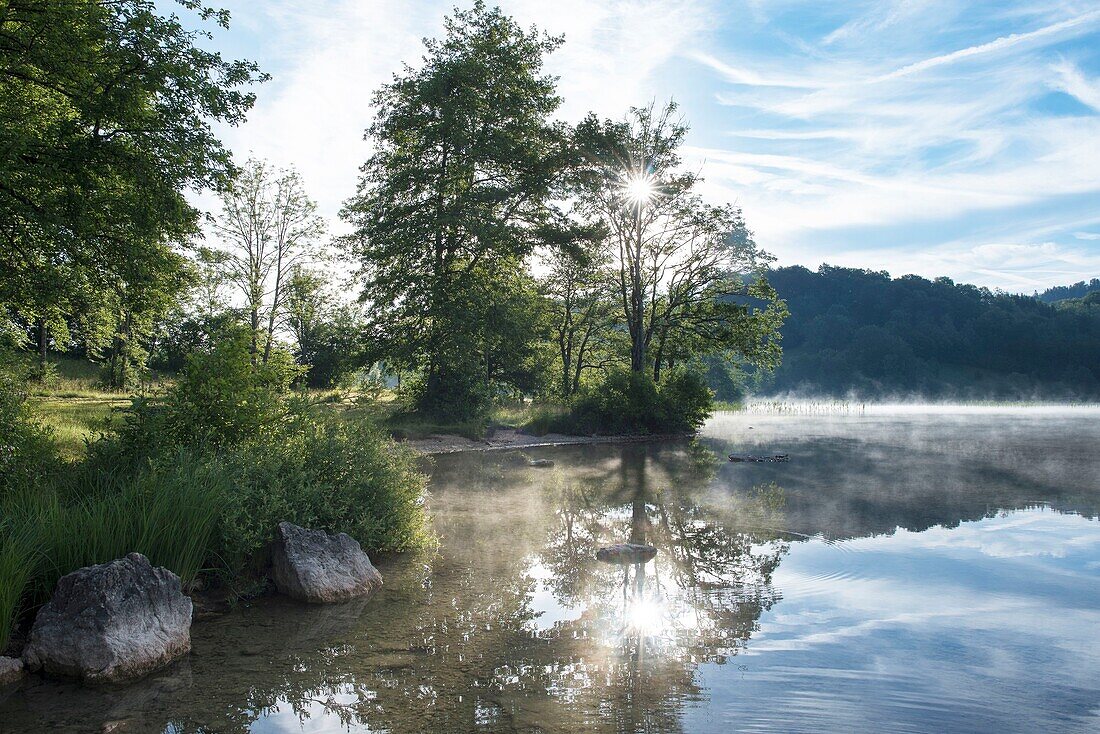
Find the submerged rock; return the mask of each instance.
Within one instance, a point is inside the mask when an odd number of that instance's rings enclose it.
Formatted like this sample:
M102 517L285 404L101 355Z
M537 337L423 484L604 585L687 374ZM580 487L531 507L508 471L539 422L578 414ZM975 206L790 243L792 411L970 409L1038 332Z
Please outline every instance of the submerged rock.
M554 467L554 460L546 459L542 459L534 459L529 461L528 464L531 467L543 468L550 467Z
M730 462L739 463L778 463L789 462L789 454L784 454L764 455L760 456L754 455L739 455L731 454L729 457Z
M278 591L293 598L312 603L331 603L371 594L382 586L382 578L356 540L343 533L331 535L323 531L306 529L288 522L281 522L278 527L276 542L273 551L273 578Z
M0 656L0 687L17 681L24 676L24 664L19 658L5 657Z
M602 562L623 565L639 563L645 563L656 557L658 551L656 547L648 545L625 543L599 548L595 557Z
M146 557L138 553L130 553L124 558L74 571L61 579L51 600L38 611L23 658L29 669L96 682L112 682L141 676L166 664L190 651L191 600L183 594L179 577L165 568L153 567Z

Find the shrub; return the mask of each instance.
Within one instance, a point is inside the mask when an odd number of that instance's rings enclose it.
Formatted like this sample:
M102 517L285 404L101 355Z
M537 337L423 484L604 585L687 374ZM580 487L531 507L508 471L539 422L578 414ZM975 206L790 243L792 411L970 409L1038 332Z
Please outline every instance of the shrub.
M398 551L420 546L428 536L423 504L425 477L417 470L414 455L368 424L345 422L326 414L315 414L298 407L295 416L280 433L240 445L222 457L224 473L232 488L226 499L215 547L224 577L230 579L255 570L279 520L333 532L346 532L371 551Z
M250 337L245 330L228 331L208 353L196 353L189 360L178 382L166 395L163 428L175 442L187 445L207 444L216 448L275 431L285 415L285 397L291 383L301 370L285 352L276 349L267 363L253 364L250 349Z
M402 398L408 409L423 417L443 423L461 423L484 419L492 408L492 392L477 364L450 365L440 368L438 374L431 380L425 375L417 375L406 381L402 391Z
M5 495L0 495L0 648L18 617L48 599L60 577L81 567L113 560L135 550L178 574L186 586L203 570L215 571L228 583L261 571L266 547L279 520L349 534L370 551L399 551L420 545L429 537L423 504L425 479L416 469L415 457L368 424L347 422L287 393L295 369L280 361L252 366L247 339L233 337L192 359L185 374L160 404L145 397L136 397L120 429L90 445L85 460L59 473L57 455L33 449L49 446L49 436L27 419L18 391L6 391L0 402L6 451Z
M694 370L677 368L671 372L660 386L659 393L661 406L663 411L663 424L667 432L694 432L702 426L713 410L713 395L703 375Z
M14 491L44 484L57 469L59 464L58 452L50 429L34 421L26 405L26 387L17 370L5 364L0 370L0 500Z
M574 400L570 413L558 424L559 430L581 433L625 434L687 433L697 430L710 414L713 404L713 397L703 377L694 371L680 369L672 371L658 387L649 374L618 370L608 373L604 380L584 388Z

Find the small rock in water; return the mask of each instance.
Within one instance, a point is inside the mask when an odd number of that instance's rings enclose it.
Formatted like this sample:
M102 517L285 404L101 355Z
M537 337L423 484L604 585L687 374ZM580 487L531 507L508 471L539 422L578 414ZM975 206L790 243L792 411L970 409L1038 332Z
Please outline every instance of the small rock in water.
M759 456L753 455L736 455L732 454L728 456L730 462L739 463L774 463L789 462L789 454L779 454Z
M16 658L0 656L0 687L17 681L24 676L24 666L22 660Z
M554 461L549 459L533 459L528 462L528 466L542 468L554 466Z
M337 602L370 594L382 586L382 576L372 564L358 542L343 532L333 536L323 531L306 529L288 522L281 522L278 527L276 544L273 549L273 579L279 592L302 601L317 603Z
M645 563L656 557L658 551L656 547L648 545L625 543L599 548L595 557L602 562L623 565L639 563Z
M37 614L23 658L28 669L96 682L113 682L141 676L166 664L189 651L192 602L182 591L179 577L165 568L153 567L146 557L138 553L130 553L124 558L80 569L60 579L53 597Z

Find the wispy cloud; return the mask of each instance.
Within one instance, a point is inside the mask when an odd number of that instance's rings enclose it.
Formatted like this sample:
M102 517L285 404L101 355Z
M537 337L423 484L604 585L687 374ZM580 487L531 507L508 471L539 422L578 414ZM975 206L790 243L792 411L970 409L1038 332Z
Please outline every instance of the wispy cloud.
M563 119L575 120L589 110L617 118L630 106L675 95L692 125L690 163L703 166L708 197L741 204L761 243L786 262L847 264L952 277L1021 290L1100 275L1100 213L1095 209L1100 183L1100 11L1093 2L1052 0L889 0L841 4L799 0L612 0L600 4L585 0L500 0L521 23L566 36L566 44L548 60L548 71L559 77ZM405 63L419 63L422 37L438 35L454 0L274 0L264 3L228 0L237 28L250 40L243 52L274 73L247 125L224 134L239 157L251 152L299 168L330 221L356 186L358 167L371 151L361 135L374 114L371 94Z
M1054 86L1079 100L1079 101L1095 110L1100 111L1100 79L1088 79L1075 64L1063 59L1050 67L1057 75Z
M926 70L982 55L1006 50L1024 44L1049 40L1062 34L1083 32L1100 20L1100 9L1039 28L1033 31L1006 35L989 42L975 45L915 62L872 80L876 82L887 81L922 72Z

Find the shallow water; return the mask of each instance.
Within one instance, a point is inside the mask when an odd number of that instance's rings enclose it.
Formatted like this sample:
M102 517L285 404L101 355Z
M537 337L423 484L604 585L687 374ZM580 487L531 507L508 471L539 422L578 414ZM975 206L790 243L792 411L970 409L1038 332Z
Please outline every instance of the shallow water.
M1092 732L1100 727L1100 412L1093 410L904 410L844 415L718 415L696 443L571 447L439 456L432 467L431 512L442 543L437 553L382 560L385 589L369 601L317 608L271 598L193 627L194 654L167 670L127 688L100 690L33 678L0 692L0 731L99 731L112 722L125 722L119 732L506 732L722 732L735 731ZM631 540L653 543L660 554L644 567L606 565L594 560L598 546ZM788 464L730 464L729 453L790 453ZM527 466L535 457L555 460L552 469Z

